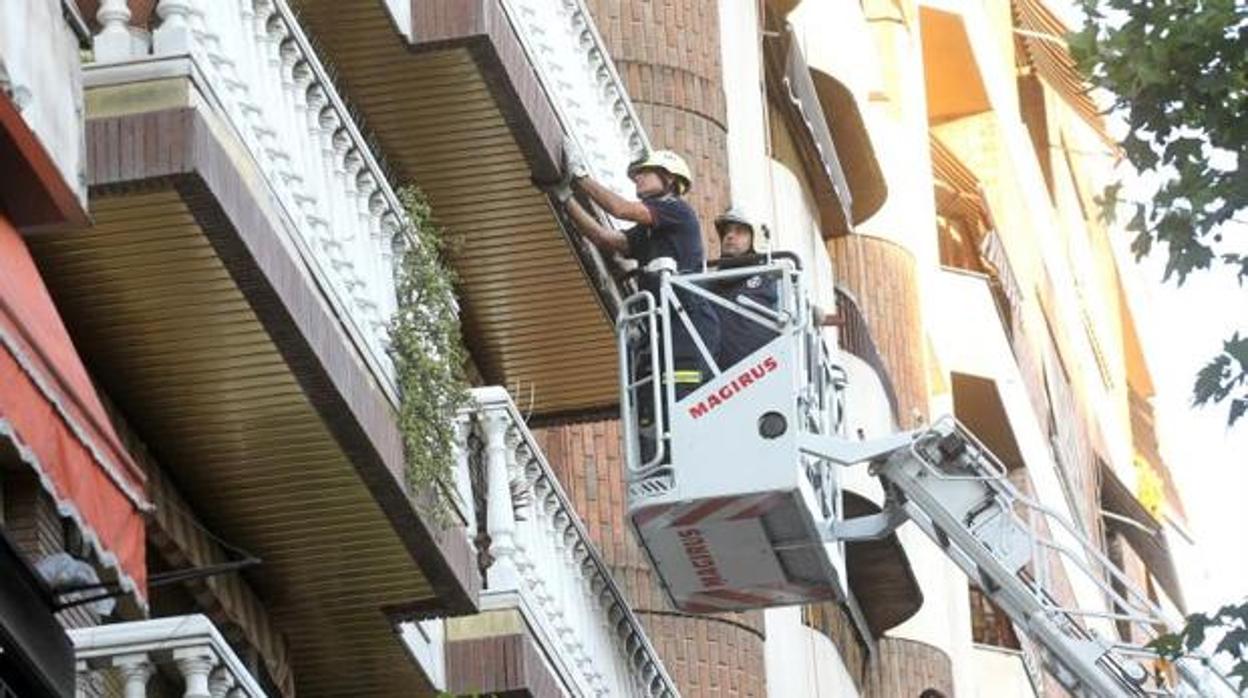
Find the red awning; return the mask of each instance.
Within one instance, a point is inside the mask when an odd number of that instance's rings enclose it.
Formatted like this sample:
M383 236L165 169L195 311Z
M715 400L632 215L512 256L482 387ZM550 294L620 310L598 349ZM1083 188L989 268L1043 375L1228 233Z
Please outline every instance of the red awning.
M24 242L9 220L0 212L0 437L12 442L22 460L35 469L42 486L55 500L60 514L73 520L104 566L116 574L121 585L145 604L146 586L144 511L150 508L145 492L145 477L117 437Z

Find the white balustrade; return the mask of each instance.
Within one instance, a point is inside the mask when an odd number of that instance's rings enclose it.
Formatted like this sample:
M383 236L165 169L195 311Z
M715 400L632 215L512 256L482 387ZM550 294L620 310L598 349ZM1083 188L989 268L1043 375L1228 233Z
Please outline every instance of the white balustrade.
M595 177L617 191L628 193L634 189L626 174L626 165L650 147L645 133L583 0L503 0L502 4L564 128L583 150L587 165Z
M463 449L474 466L483 471L487 494L486 530L489 536L491 564L481 599L482 609L514 608L523 613L552 659L552 663L578 695L617 696L677 696L677 691L646 636L644 630L592 543L583 525L511 399L502 387L475 389L469 429L463 432Z
M396 237L404 215L400 203L285 0L160 0L155 9L160 21L152 35L151 57L124 52L121 37L128 34L129 11L125 2L102 0L97 16L103 28L96 39L96 63L87 67L88 84L96 85L142 79L135 62L147 57L154 63L183 57L194 65L189 74L202 76L199 86L248 149L288 222L291 244L321 286L347 332L390 397L396 399L393 369L387 353L388 323L396 308L393 261Z
M78 668L78 680L81 694L95 694L100 683L97 674L113 673L126 698L146 698L154 676L163 665L168 671L159 671L163 683L173 675L183 698L261 698L267 695L211 622L203 615L189 615L68 630L75 649Z

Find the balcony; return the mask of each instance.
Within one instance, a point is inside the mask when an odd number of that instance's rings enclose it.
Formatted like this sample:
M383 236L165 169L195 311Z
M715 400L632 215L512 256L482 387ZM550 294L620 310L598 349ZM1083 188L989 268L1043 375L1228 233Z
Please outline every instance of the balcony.
M676 697L676 690L626 598L622 594L517 409L504 389L494 387L475 390L476 408L463 416L459 469L461 484L476 492L473 525L486 534L477 538L488 541L486 582L481 594L481 616L447 620L447 688L456 693L493 693L527 689L535 693L538 685L554 686L555 695ZM520 658L520 671L509 670L504 663L481 660L506 655Z
M92 373L206 529L265 561L242 575L278 632L287 637L299 695L409 695L430 683L405 652L394 623L411 617L475 612L479 579L473 547L461 528L444 529L423 516L408 485L394 409L396 398L386 347L386 323L393 309L392 240L402 214L388 179L285 2L158 2L151 17L133 15L124 0L98 2L95 61L84 67L91 226L33 236L28 241L63 316ZM151 20L151 36L135 26Z
M70 630L78 664L77 676L78 694L106 697L144 698L149 695L158 696L182 694L188 698L207 698L211 696L227 696L231 698L264 698L267 694L211 622L203 615L191 615Z
M414 2L293 0L302 20L335 63L337 80L366 121L399 179L417 184L427 193L437 220L455 241L452 260L460 275L465 336L485 383L519 387L518 394L532 395L532 410L541 416L610 407L617 401L612 316L619 297L605 261L576 235L569 235L545 195L530 184L532 175L551 177L559 161L561 140L566 132L580 143L594 175L619 191L632 191L623 173L627 162L647 141L582 0L418 0Z

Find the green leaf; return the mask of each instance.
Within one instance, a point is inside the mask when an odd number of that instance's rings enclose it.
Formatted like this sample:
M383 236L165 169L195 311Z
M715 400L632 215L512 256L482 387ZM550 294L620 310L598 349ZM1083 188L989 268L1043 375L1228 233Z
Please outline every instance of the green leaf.
M432 224L432 211L421 193L410 186L398 192L406 214L398 234L403 247L396 279L397 308L390 327L391 351L400 397L398 421L405 454L407 483L414 502L426 510L437 523L450 524L454 460L457 436L454 419L471 402L463 370L466 362L454 293L455 274L441 259L445 251L443 232Z
M1248 412L1248 398L1239 398L1232 400L1230 406L1228 420L1228 426L1234 426L1236 422Z
M1183 649L1182 637L1180 633L1169 633L1159 636L1152 641L1146 646L1157 652L1160 656L1172 659L1178 657L1182 653Z
M1225 653L1235 657L1242 657L1245 649L1248 645L1248 629L1244 628L1236 628L1227 632L1219 642L1215 649L1215 653Z
M1211 360L1198 372L1196 381L1193 388L1193 405L1198 406L1206 405L1209 401L1220 401L1223 388L1223 382L1229 374L1230 359L1224 355L1220 355Z
M1240 335L1237 331L1230 339L1225 341L1223 348L1224 352L1238 363L1239 363L1241 372L1248 371L1248 335L1241 339Z

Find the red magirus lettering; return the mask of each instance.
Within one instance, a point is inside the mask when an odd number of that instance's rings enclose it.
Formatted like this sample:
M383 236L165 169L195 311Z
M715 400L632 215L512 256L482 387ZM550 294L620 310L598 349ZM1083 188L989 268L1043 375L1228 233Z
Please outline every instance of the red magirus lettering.
M779 368L778 360L773 356L768 356L763 359L712 392L703 400L696 403L689 408L689 414L694 419L701 419L713 409L721 405Z

